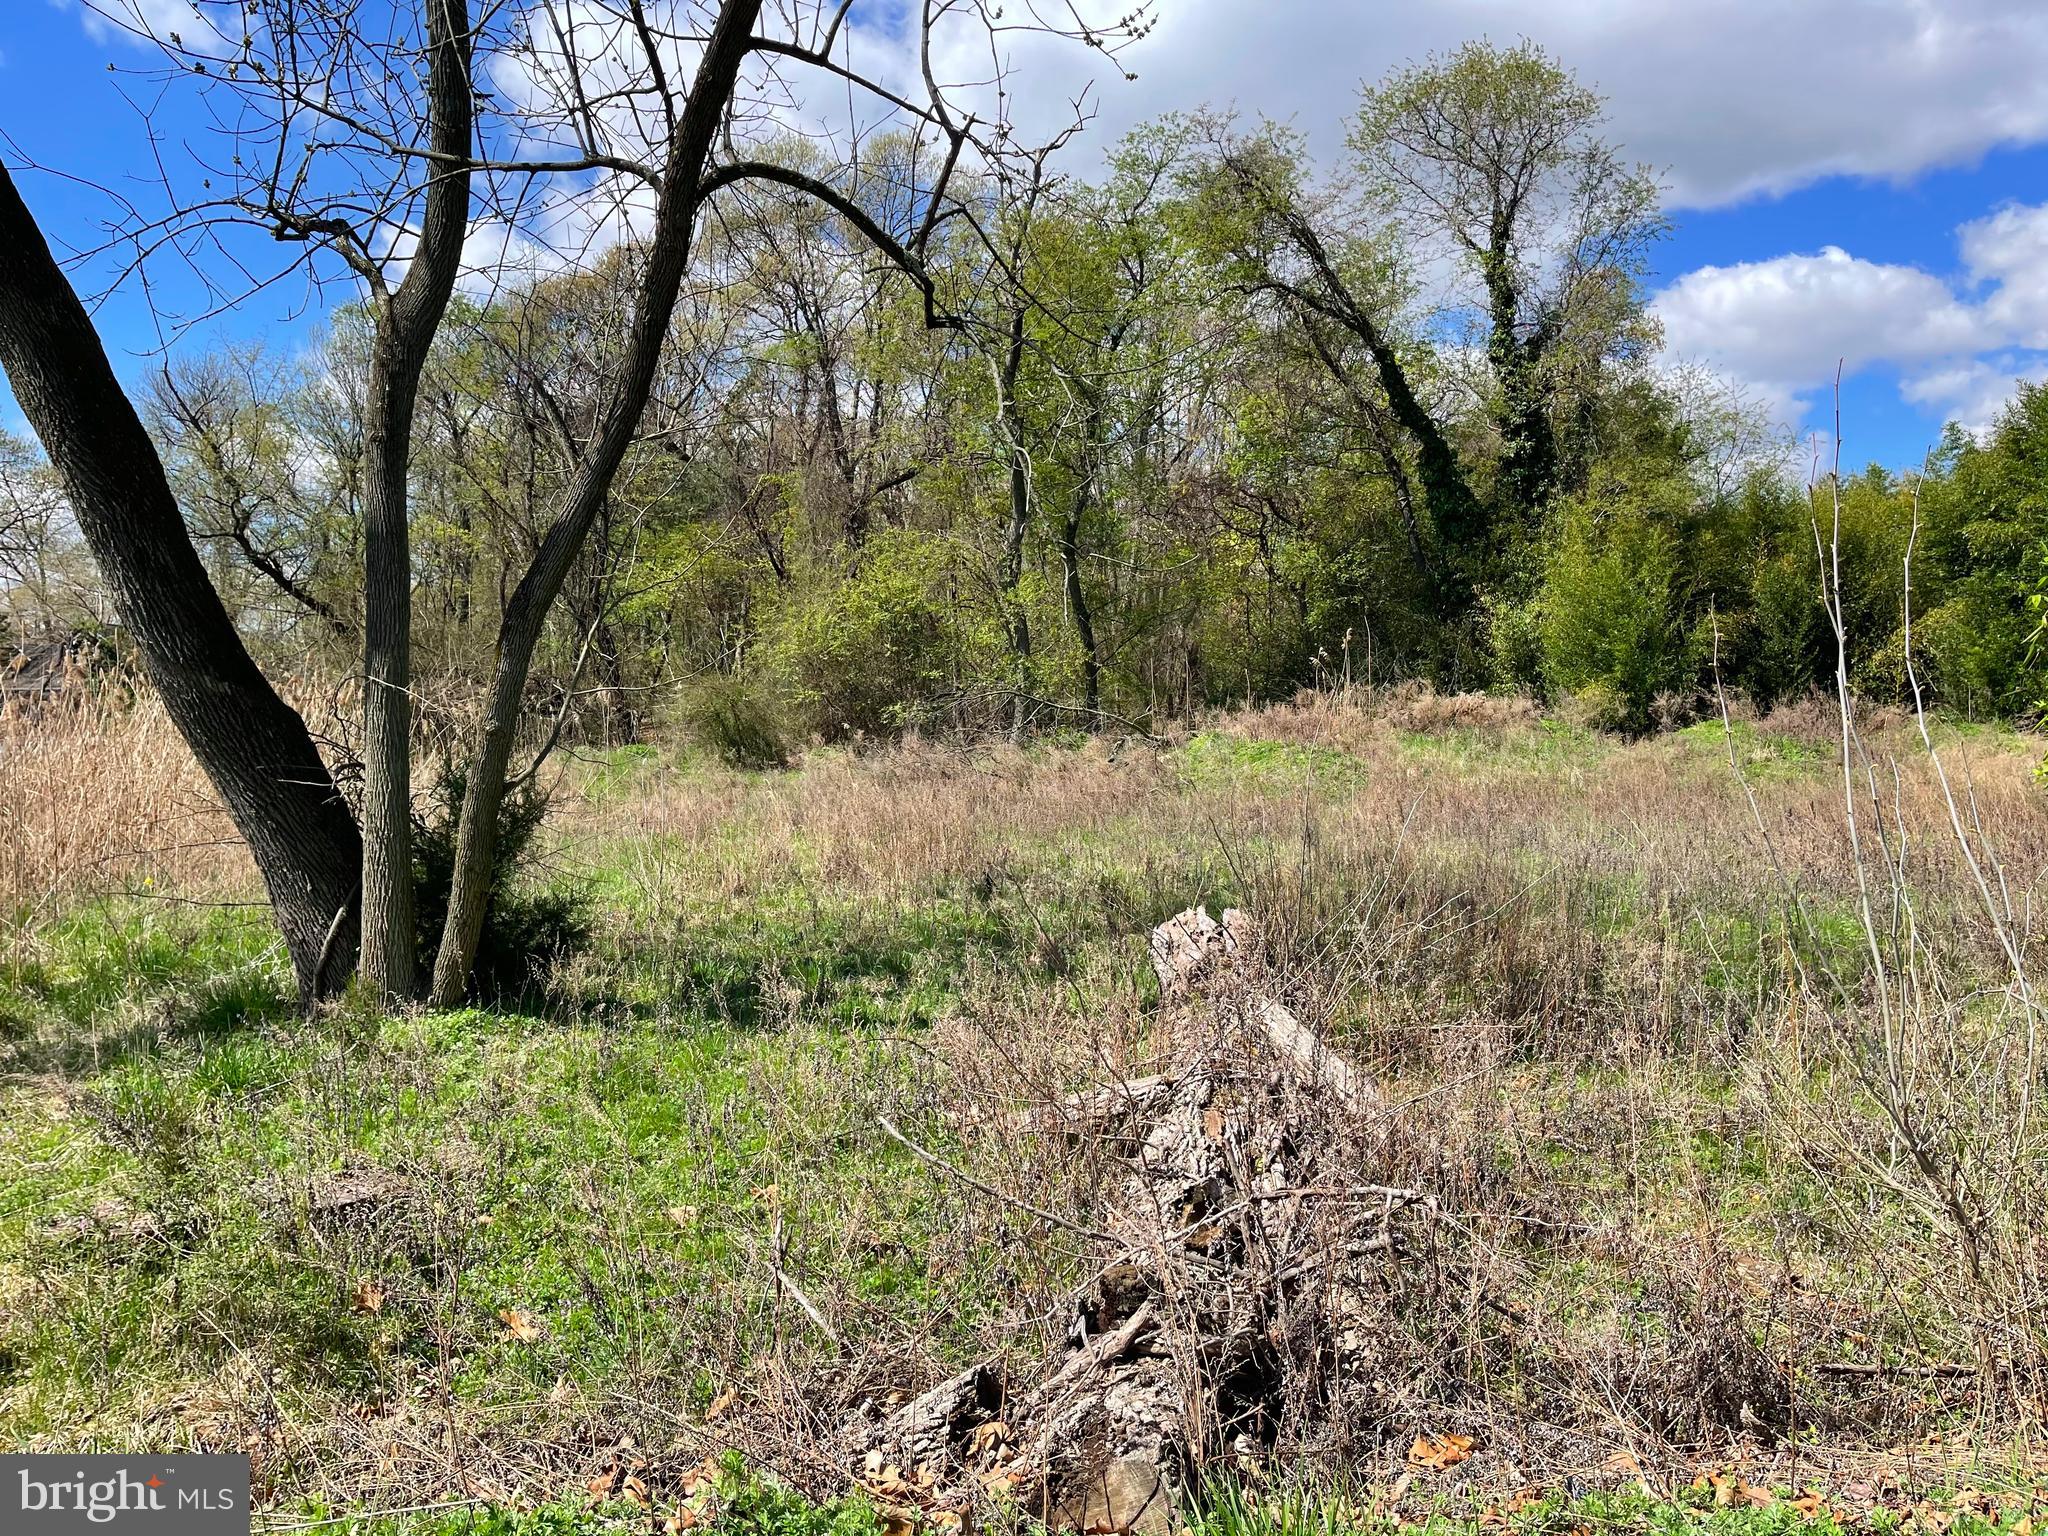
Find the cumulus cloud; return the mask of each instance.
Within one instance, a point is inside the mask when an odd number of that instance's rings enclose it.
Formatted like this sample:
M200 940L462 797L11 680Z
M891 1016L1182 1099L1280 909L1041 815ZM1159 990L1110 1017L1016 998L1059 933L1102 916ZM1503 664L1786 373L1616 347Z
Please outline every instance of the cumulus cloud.
M1956 422L1980 437L1993 423L2003 406L2010 400L2019 381L2038 383L2048 378L2048 360L2007 353L1991 359L1977 358L1952 363L1901 381L1900 395L1945 420Z
M1988 425L2019 380L2048 377L2048 306L2048 206L2012 205L1957 231L1962 270L1956 283L1916 267L1867 261L1837 247L1726 266L1706 266L1677 278L1654 299L1670 356L1704 361L1771 402L1785 421L1795 423L1839 363L1846 375L1876 366L1897 370L1904 400L1978 432Z
M1654 307L1664 326L1667 346L1683 355L1715 355L1738 362L1741 373L1762 382L1797 383L1812 379L1816 358L1854 370L1880 359L1913 362L1974 351L1988 339L1986 316L1957 299L1942 280L1914 268L1869 262L1832 245L1813 255L1787 255L1763 261L1700 268L1681 277L1658 296Z
M2015 205L1964 226L1960 233L1961 252L1968 274L1975 283L1994 285L1984 307L1988 319L2015 344L2031 348L2048 348L2048 206Z
M1015 65L1013 109L1029 128L1052 129L1071 119L1074 98L1090 91L1104 138L1166 111L1207 103L1295 121L1326 154L1337 150L1360 84L1406 62L1483 35L1505 44L1525 36L1550 49L1611 99L1611 129L1631 154L1669 171L1674 207L1707 207L1789 190L1834 173L1901 180L1932 167L1966 162L1995 147L2048 142L2048 7L2035 0L1614 0L1413 0L1400 8L1332 0L1157 0L1158 27L1114 65L1069 41L1006 30L994 47L983 30L963 27L939 41L940 68L958 81L988 78L998 58ZM906 83L916 77L902 36L909 7L898 2L859 7L851 22L860 63ZM100 0L113 11L135 10L160 30L192 25L192 0ZM556 15L597 38L616 30L620 8L563 0ZM1129 9L1127 0L1078 0L1080 14L1103 22ZM92 6L78 6L88 27L106 25ZM654 11L688 8L673 0Z
M1096 64L1101 126L1112 134L1160 112L1204 102L1295 121L1325 153L1335 153L1360 84L1413 59L1483 35L1505 45L1525 36L1550 50L1611 100L1610 129L1631 155L1668 170L1674 207L1708 207L1791 190L1834 173L1901 180L1933 167L1967 162L1996 147L2048 141L2048 8L2033 0L1702 0L1422 0L1398 7L1286 0L1160 0L1157 30L1122 58L1138 81ZM1061 114L1091 66L1069 46L1026 38L1009 45L1041 117Z

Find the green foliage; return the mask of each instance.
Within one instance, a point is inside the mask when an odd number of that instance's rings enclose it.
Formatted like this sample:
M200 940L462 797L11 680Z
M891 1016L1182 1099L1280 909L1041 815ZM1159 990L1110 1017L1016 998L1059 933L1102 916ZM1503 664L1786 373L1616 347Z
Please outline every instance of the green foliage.
M717 1486L720 1526L741 1536L882 1536L885 1526L873 1503L857 1495L819 1504L748 1468L737 1452L729 1452L722 1461Z
M1584 699L1591 724L1633 732L1649 729L1659 697L1689 693L1697 684L1703 649L1687 611L1685 579L1676 538L1655 511L1625 498L1618 506L1580 500L1564 510L1561 532L1546 573L1538 622L1545 678L1555 691Z
M586 902L577 892L536 881L537 840L547 809L547 798L530 781L511 788L501 803L489 898L469 995L476 999L502 1001L531 995L543 986L552 967L588 946L592 930ZM430 969L442 932L452 887L461 807L467 781L459 770L443 773L430 791L425 815L415 814L413 831L414 891L417 941L423 969Z
M1658 177L1611 139L1600 93L1537 45L1475 41L1365 83L1337 164L1314 164L1309 130L1201 112L1159 118L1115 145L1093 177L1057 171L1035 190L992 188L984 235L1008 248L997 267L965 221L939 219L925 253L932 308L970 323L928 327L927 294L864 252L864 235L816 199L766 188L720 235L729 274L679 315L669 362L706 408L685 452L667 429L635 445L537 647L535 684L592 704L569 727L581 742L630 740L643 704L670 711L729 764L773 768L799 743L1011 725L1017 694L1038 702L1035 731L1095 717L1158 722L1340 682L1408 681L1549 695L1612 730L1645 731L1717 678L1764 710L1832 684L1839 656L1822 591L1838 591L1848 676L1865 696L1898 701L1913 685L1954 715L2019 720L2048 705L2048 652L2039 642L2048 536L2048 390L2026 385L1981 441L1952 430L1921 476L1870 469L1806 490L1768 419L1725 386L1661 368L1643 283L1666 224ZM431 357L412 470L416 667L421 676L472 680L487 664L495 611L524 570L616 345L631 263L619 251L578 270L452 305ZM319 358L291 365L239 348L172 370L149 406L167 466L223 595L258 651L291 668L342 674L355 664L362 422L345 381L362 374L373 328L355 305L336 311ZM885 227L901 226L900 189L927 174L910 139L882 136L845 168L798 140L764 148L769 157L834 181ZM24 444L0 434L0 462L32 545L64 542L53 481ZM78 611L79 550L37 551L0 622ZM1913 550L1912 656L1904 609L1908 544Z
M821 569L785 597L764 627L755 664L784 688L794 713L824 739L885 735L914 722L943 694L983 675L983 665L1000 651L993 610L973 602L975 575L959 566L956 549L947 541L906 530L889 530L871 537L851 570Z
M683 723L693 739L710 748L726 764L745 769L769 769L787 767L790 757L787 722L777 702L745 678L715 673L694 683L684 697L681 713Z

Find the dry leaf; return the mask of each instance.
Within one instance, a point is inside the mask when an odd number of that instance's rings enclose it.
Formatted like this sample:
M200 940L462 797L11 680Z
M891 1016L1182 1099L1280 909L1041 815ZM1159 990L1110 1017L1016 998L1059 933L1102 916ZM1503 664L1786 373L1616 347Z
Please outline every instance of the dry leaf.
M676 1227L687 1229L692 1228L698 1223L699 1209L694 1206L673 1205L666 1207L665 1214Z
M1740 1475L1731 1470L1705 1473L1705 1484L1712 1490L1715 1506L1725 1508L1748 1502L1748 1485Z
M500 1309L498 1317L505 1326L499 1337L525 1342L532 1342L541 1338L545 1331L543 1325L524 1309L514 1308Z
M1471 1436L1456 1434L1435 1435L1424 1433L1417 1436L1408 1453L1408 1460L1412 1465L1435 1470L1445 1469L1469 1458L1475 1443Z
M715 1397L706 1410L705 1419L707 1423L718 1418L732 1407L737 1399L737 1390L729 1388Z
M352 1292L350 1300L350 1309L360 1313L376 1314L381 1312L386 1296L385 1288L374 1277L365 1277L357 1283Z

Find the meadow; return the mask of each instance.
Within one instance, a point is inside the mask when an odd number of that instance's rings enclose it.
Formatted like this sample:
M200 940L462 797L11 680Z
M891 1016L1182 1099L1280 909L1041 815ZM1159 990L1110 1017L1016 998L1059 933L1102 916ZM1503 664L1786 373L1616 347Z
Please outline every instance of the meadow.
M1143 1075L1162 1049L1146 933L1196 901L1257 913L1287 1005L1381 1087L1377 1178L1436 1197L1429 1260L1388 1259L1384 1374L1373 1419L1230 1466L1182 1518L1199 1536L1431 1525L1452 1529L2015 1529L2035 1508L2048 1301L2035 889L2048 862L2036 739L2001 729L1866 716L1843 769L1840 719L1826 700L1627 741L1504 699L1403 690L1310 694L1157 741L1074 735L1021 748L908 741L867 751L814 748L789 770L742 772L683 740L564 758L532 881L576 902L591 941L496 1007L388 1013L353 1000L303 1018L246 856L155 705L0 722L0 1445L247 1449L276 1528L567 1530L607 1522L861 1536L905 1520L832 1453L839 1425L990 1355L1030 1362L1053 1348L1111 1183L1032 1117L1073 1090Z

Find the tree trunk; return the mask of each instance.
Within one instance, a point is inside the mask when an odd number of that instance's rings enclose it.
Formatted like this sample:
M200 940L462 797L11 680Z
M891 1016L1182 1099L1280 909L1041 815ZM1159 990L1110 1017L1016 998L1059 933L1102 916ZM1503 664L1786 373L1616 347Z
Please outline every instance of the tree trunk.
M1099 650L1080 567L1080 544L1083 521L1092 503L1103 447L1105 408L1099 389L1086 391L1087 409L1080 480L1064 518L1059 541L1063 572L1066 602L1082 653L1083 705L1089 714L1091 730L1099 723L1101 668Z
M549 611L604 502L644 412L690 255L695 220L703 198L703 172L748 49L762 0L726 0L711 30L664 168L662 190L621 371L604 412L601 428L578 468L558 514L505 608L483 723L466 781L447 916L436 958L431 997L436 1006L455 1006L466 992L488 904L496 853L497 823L533 651Z
M468 223L471 139L470 31L466 0L427 0L431 142L441 161L428 185L420 243L399 286L377 309L365 429L367 473L364 503L364 753L361 977L380 1002L408 998L415 990L415 928L411 858L411 575L407 478L420 377L457 276Z
M1024 740L1031 714L1031 636L1029 616L1021 594L1026 537L1028 533L1031 495L1029 458L1023 443L1021 418L1016 396L1025 347L1025 312L1021 305L1013 312L1005 358L1000 374L998 412L1008 457L1008 509L1000 587L1015 667L1010 734L1014 744Z
M1522 335L1521 296L1515 280L1505 234L1497 233L1484 265L1489 307L1488 359L1501 393L1496 425L1504 444L1496 494L1504 512L1526 522L1548 501L1557 477L1557 443L1544 396L1542 365L1548 341L1547 326L1540 325L1526 338Z
M1344 281L1312 227L1300 214L1290 213L1285 217L1290 236L1315 270L1324 294L1320 298L1294 289L1298 299L1353 332L1366 347L1387 398L1390 413L1417 444L1417 477L1447 566L1441 596L1460 611L1471 602L1471 565L1487 542L1488 526L1484 511L1464 475L1454 449L1439 424L1416 395L1395 346Z
M117 609L171 718L219 792L262 874L292 961L302 1001L310 1002L334 988L356 946L356 903L362 851L357 829L299 715L279 698L249 656L194 549L154 446L119 386L89 319L4 168L0 168L0 366L62 480L74 515L114 593Z

